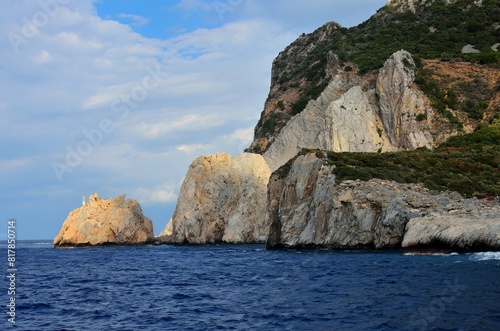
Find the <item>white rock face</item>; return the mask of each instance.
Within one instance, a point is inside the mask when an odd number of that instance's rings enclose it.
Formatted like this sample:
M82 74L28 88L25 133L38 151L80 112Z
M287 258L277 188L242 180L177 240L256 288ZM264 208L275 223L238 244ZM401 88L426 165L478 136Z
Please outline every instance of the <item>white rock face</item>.
M421 91L413 88L416 66L410 54L404 51L399 51L389 58L381 69L378 76L376 87L376 94L378 97L378 111L384 126L384 131L388 135L391 145L396 149L415 149L419 147L432 147L433 142L433 138L426 124L421 124L417 119L417 115L427 112L427 116L432 113L431 108L426 106L426 99Z
M424 248L468 250L500 250L500 206L497 201L491 202L473 199L463 199L458 193L432 193L420 184L404 184L376 179L365 182L361 181L346 181L338 184L332 172L332 166L312 152L295 159L287 173L283 173L282 169L271 176L268 188L268 209L271 225L267 243L268 247L308 247L315 246L345 249L374 248L378 249L400 247L420 249Z
M462 49L462 53L465 54L476 54L481 53L480 51L476 49L474 45L468 44L469 45L465 45Z
M423 93L413 86L415 75L415 65L410 53L403 51L399 51L391 56L379 73L375 89L364 90L358 78L344 73L336 75L318 99L309 102L305 109L289 121L263 156L273 171L277 169L293 157L303 148L328 150L336 152L364 152L391 151L434 146L434 140L430 132L428 121L417 121L417 115L425 113L430 122L433 111Z
M198 157L191 165L182 186L174 215L165 229L160 235L160 241L170 243L209 244L222 242L229 243L253 243L266 241L269 222L266 214L267 185L271 172L269 167L261 155L247 153L234 157L224 153L218 153L214 155Z
M431 216L419 218L415 218L409 221L406 227L406 232L402 244L402 248L416 248L430 246L442 246L461 251L487 250L500 250L500 214L486 215L454 215L435 216Z

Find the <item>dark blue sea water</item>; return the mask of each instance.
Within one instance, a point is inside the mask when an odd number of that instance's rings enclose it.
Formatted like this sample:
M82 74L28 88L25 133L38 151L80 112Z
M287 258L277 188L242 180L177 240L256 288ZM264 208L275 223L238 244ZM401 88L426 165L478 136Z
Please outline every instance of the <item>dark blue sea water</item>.
M54 249L50 243L36 242L18 242L16 253L16 326L8 322L7 267L7 253L3 254L2 301L2 330L268 330L500 330L500 253L431 256L427 255L405 255L400 252L267 251L263 245L182 247L170 246L117 247Z

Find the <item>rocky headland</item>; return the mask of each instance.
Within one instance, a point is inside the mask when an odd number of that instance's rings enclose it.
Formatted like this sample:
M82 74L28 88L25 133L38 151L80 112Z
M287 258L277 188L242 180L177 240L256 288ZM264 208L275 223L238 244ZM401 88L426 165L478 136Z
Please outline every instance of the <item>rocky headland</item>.
M55 247L101 246L106 245L136 245L152 243L154 238L152 221L143 215L141 207L138 202L132 199L126 199L124 195L118 197L113 199L100 199L97 194L93 194L85 204L69 213L59 233L55 238L53 242Z
M299 248L318 247L336 249L374 249L403 248L409 250L451 250L455 251L500 250L500 205L498 201L490 201L479 199L465 199L457 192L433 192L419 184L409 184L377 179L367 181L353 180L339 181L332 172L332 166L316 152L298 156L292 163L274 173L271 177L268 190L269 194L268 200L271 223L267 247L272 248Z
M460 51L471 35L475 17L494 5L477 2L470 6L454 1L392 0L368 21L348 30L333 21L311 33L302 34L273 60L270 91L255 131L254 140L246 151L257 154L258 163L242 165L219 154L201 157L193 162L185 179L174 215L159 239L163 243L203 244L208 243L255 243L267 238L268 248L326 247L334 249L383 248L472 250L498 250L498 228L500 213L497 184L498 148L494 138L488 146L476 146L482 157L474 157L474 149L457 161L453 176L443 171L449 164L448 156L460 153L461 147L452 147L439 160L428 154L433 165L426 165L426 173L414 168L407 171L427 177L425 185L414 175L401 182L373 178L349 163L342 168L364 180L344 180L335 174L339 169L324 156L330 153L396 153L418 149L432 151L452 137L466 134L495 123L500 117L498 79L500 72L494 61L491 45L495 44L495 22L484 18L484 30L489 39L477 54L465 55ZM442 17L443 6L459 16L456 21L465 23L459 27L435 23L449 17ZM467 171L477 172L480 167L493 176L489 178L471 179ZM434 165L450 182L439 177L439 185L432 185ZM452 190L461 190L467 196L482 196L490 199L466 198ZM472 180L477 180L484 191L477 191ZM449 47L450 34L454 36L456 45ZM317 151L303 154L305 149Z

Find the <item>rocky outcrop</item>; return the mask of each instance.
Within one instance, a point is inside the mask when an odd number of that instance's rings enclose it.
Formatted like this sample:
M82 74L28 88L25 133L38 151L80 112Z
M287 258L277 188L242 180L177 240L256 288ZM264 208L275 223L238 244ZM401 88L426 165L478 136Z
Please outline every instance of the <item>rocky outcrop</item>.
M163 243L190 244L235 243L249 243L264 242L267 237L267 229L269 224L266 212L266 199L267 185L271 172L267 164L260 155L246 153L239 156L234 157L224 153L219 153L214 155L198 157L191 165L182 186L175 212L164 231L160 235L159 241Z
M408 250L435 249L449 249L454 251L465 252L491 250L500 250L500 213L496 213L479 215L464 214L460 215L456 211L451 215L430 216L411 219L406 226L406 232L402 243L402 247Z
M144 244L152 242L154 238L152 221L143 215L141 207L138 202L132 199L125 199L125 195L112 199L100 199L97 194L93 194L83 206L72 211L65 220L59 233L55 238L53 242L56 247L80 246L113 245Z
M500 214L500 207L497 201L490 202L476 199L464 199L457 193L443 193L431 192L420 184L405 184L375 179L368 181L346 181L337 183L331 167L322 157L321 152L300 155L292 162L274 173L271 177L268 189L268 207L271 223L267 244L269 248L290 247L324 247L336 249L382 248L400 248L404 240L404 247L430 247L439 242L441 246L433 248L478 247L485 249L498 249L498 230ZM481 222L470 221L465 227L465 219L481 219ZM453 223L458 214L464 222ZM435 229L432 220L439 220Z
M394 8L398 12L408 12L416 13L418 8L420 7L424 8L431 5L436 0L388 0L387 6ZM444 0L444 4L448 5L456 2L458 0ZM482 0L474 1L474 4L480 6Z
M302 112L292 118L281 131L264 155L273 172L304 148L327 150L338 152L368 152L406 150L425 146L431 148L437 143L432 135L430 126L434 112L428 100L423 93L414 86L415 74L415 64L410 54L405 51L399 51L391 56L380 70L374 87L370 88L354 73L337 68L336 74L318 99L310 101ZM425 114L426 120L417 120L419 114Z

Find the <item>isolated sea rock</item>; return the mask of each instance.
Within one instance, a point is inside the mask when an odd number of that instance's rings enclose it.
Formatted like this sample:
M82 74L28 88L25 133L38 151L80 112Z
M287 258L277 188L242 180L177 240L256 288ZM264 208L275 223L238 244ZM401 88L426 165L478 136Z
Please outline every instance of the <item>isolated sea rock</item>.
M225 153L218 153L210 156L200 156L191 164L182 186L176 208L173 216L157 240L163 243L192 244L236 243L249 243L264 242L267 237L267 230L269 223L266 210L267 185L271 172L269 167L261 155L245 153L235 157Z
M449 249L455 251L471 251L500 250L500 214L466 215L458 215L454 213L451 215L435 216L431 216L411 219L406 226L406 232L402 243L402 247L409 250L430 249Z
M416 67L410 53L402 50L393 54L379 71L374 88L366 84L356 73L343 71L339 68L335 69L336 74L319 97L309 102L303 111L291 118L263 155L273 171L279 168L304 148L327 150L335 152L367 152L407 150L422 147L432 148L436 143L430 127L434 112L427 98L414 84ZM418 122L417 117L421 114L426 114L427 120Z
M100 199L96 193L89 197L88 202L81 207L72 211L65 220L59 233L55 238L53 242L56 247L79 246L112 245L144 244L152 242L154 238L152 221L143 215L141 207L139 203L132 199L125 199L125 195L112 199Z
M405 237L403 247L456 248L490 250L497 250L499 246L500 206L497 201L486 201L474 199L463 199L458 193L450 192L439 193L430 191L420 184L405 184L376 179L368 181L346 181L338 183L330 165L322 157L321 152L299 155L296 159L272 174L268 188L270 227L267 244L268 248L282 248L323 247L335 249L368 249L400 248Z

